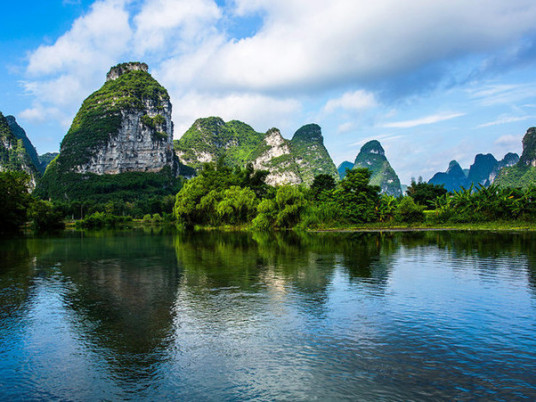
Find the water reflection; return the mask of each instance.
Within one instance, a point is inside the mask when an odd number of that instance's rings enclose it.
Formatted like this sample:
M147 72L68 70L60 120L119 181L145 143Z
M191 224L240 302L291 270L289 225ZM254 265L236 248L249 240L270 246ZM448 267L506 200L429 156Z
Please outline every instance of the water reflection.
M527 233L416 232L408 233L226 233L216 232L180 233L151 227L138 232L67 233L62 237L0 240L0 369L5 375L0 381L0 397L30 399L314 399L403 399L497 397L505 398L536 397L536 382L530 369L536 362L534 334L536 311L536 277L535 234Z

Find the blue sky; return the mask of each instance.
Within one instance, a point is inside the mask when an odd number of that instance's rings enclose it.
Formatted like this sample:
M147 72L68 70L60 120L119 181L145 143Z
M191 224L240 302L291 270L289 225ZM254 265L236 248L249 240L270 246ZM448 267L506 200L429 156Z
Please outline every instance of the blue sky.
M122 61L147 61L152 75L169 90L173 105L174 137L178 139L196 118L217 115L227 120L240 119L262 132L277 126L288 139L302 125L316 121L322 128L326 145L336 164L354 159L364 142L377 138L386 149L387 157L405 184L413 177L430 178L436 171L444 171L453 158L468 168L477 153L492 153L499 159L507 152L522 152L521 140L528 127L536 125L536 3L532 0L405 0L329 0L97 0L52 0L5 3L0 18L0 50L3 62L0 66L0 112L15 115L40 153L56 151L82 101L101 86L110 67Z

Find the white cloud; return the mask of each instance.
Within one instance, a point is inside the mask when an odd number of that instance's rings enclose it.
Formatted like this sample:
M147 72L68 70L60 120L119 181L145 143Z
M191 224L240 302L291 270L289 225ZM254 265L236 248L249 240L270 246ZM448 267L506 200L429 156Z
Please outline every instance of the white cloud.
M325 104L324 111L328 113L331 113L338 109L350 110L357 111L377 106L377 102L373 93L368 92L363 90L356 90L358 91L348 92L344 93L342 96L336 99L331 99Z
M340 124L337 129L337 132L342 133L348 132L355 128L355 124L352 122L346 122L341 124Z
M464 113L453 113L447 114L443 113L439 113L421 118L412 120L401 121L388 123L384 124L383 127L388 128L411 128L423 125L427 125L436 123L456 118L465 115Z
M171 48L175 51L190 47L199 39L215 33L215 29L211 25L221 17L221 11L212 0L154 0L145 2L141 12L134 17L135 33L134 45L138 54L142 55L147 52L167 51Z
M533 118L533 116L501 116L499 119L489 122L481 124L476 127L480 128L483 128L515 122L527 120Z
M284 136L289 137L297 127L294 119L301 111L301 105L298 101L291 99L277 99L261 95L235 94L222 95L191 92L178 97L172 97L174 104L173 119L175 127L174 139L179 138L198 117L218 116L226 120L240 120L248 123L257 131L264 132L275 125L282 130ZM270 113L266 113L268 109Z
M237 14L263 13L265 23L261 30L252 37L236 41L231 39L211 55L210 59L198 72L198 84L228 88L264 91L304 91L352 82L363 83L386 78L446 59L452 59L476 52L486 52L502 46L528 32L534 32L533 22L536 18L536 4L528 0L519 1L515 6L500 0L478 0L470 2L458 0L437 0L433 2L418 0L402 2L395 0L362 1L334 0L327 3L322 0L309 0L305 6L301 0L258 0L253 2L238 0L236 10Z
M512 146L512 148L516 148L521 144L522 138L522 136L517 135L503 135L495 140L494 143L495 145L506 146Z
M124 9L124 0L104 0L93 3L89 13L77 19L73 24L70 30L58 39L53 45L40 47L30 55L27 71L32 75L57 74L58 71L69 71L80 74L92 69L109 67L111 62L124 51L131 34L129 23L129 15Z

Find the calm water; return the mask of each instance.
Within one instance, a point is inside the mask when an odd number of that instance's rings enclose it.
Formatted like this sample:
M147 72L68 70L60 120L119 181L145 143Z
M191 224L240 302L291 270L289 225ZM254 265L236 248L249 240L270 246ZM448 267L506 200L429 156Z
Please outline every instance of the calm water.
M188 234L142 231L136 232L70 233L60 237L0 240L0 400L245 400L323 400L536 399L536 233L501 234L436 232L296 235L207 233Z

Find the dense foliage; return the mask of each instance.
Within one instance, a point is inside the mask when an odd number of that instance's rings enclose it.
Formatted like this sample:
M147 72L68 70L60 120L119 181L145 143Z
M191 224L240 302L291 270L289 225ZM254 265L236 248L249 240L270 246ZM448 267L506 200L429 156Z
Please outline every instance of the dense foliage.
M412 180L411 185L407 188L406 192L408 196L412 197L415 202L416 203L429 209L433 209L435 206L436 199L443 196L447 194L447 190L445 189L443 185L430 184L422 181L415 182L415 180Z
M63 219L63 215L60 209L56 206L49 202L33 198L29 192L29 176L23 172L0 172L0 205L3 205L0 209L0 233L4 234L20 231L26 222L31 221L33 229L40 231L46 231L64 228Z
M154 205L164 203L167 196L173 197L182 186L182 179L174 177L169 167L164 168L161 172L156 173L142 172L129 172L113 175L98 175L91 173L81 174L70 172L58 172L55 159L46 170L52 173L44 176L34 192L36 196L46 199L51 199L60 204L64 205L66 215L78 218L85 216L87 212L104 211L106 205L112 204L114 213L120 215L126 214L136 217L141 217L147 213L171 213L172 206L166 208L161 205Z

